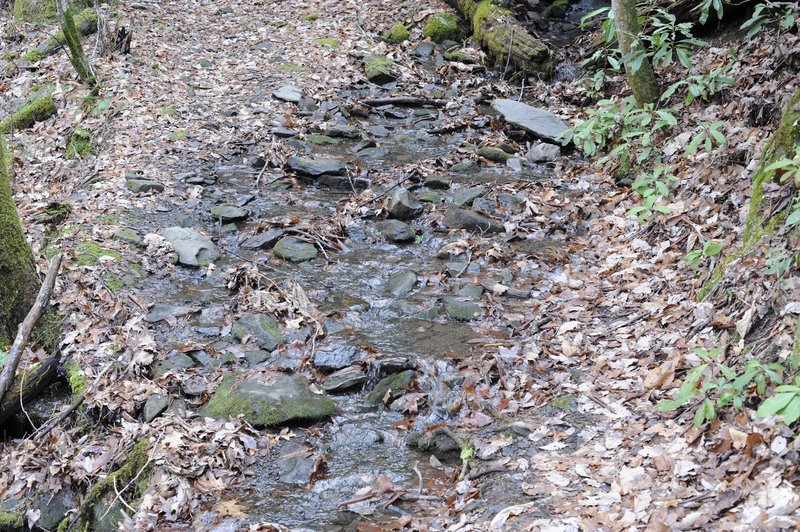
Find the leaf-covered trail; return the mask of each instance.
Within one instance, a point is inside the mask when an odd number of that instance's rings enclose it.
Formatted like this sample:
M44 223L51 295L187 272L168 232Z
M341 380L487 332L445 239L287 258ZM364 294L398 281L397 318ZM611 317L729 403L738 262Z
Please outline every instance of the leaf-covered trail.
M439 3L418 11L396 1L246 2L231 5L181 0L118 7L135 27L133 54L101 59L106 82L95 114L80 111L81 89L65 81L63 110L56 122L36 130L38 158L25 153L20 179L27 217L55 196L75 199L68 228L48 241L69 250L67 279L59 303L66 317L65 357L81 367L88 381L104 376L88 397L94 429L83 436L74 428L58 428L43 442L22 441L3 457L2 485L6 499L67 484L84 491L121 463L135 441L148 436L153 478L125 526L202 528L258 521L236 487L244 472L282 441L314 442L325 421L309 429L255 431L239 420L215 421L195 415L228 370L179 369L158 377L151 369L176 354L161 343L165 330L186 319L178 312L156 325L145 318L174 283L233 287L218 336L227 335L235 318L267 300L280 309L284 331L323 322L321 291L264 288L265 279L290 267L267 251L245 263L234 247L257 230L249 220L245 236L230 235L208 215L210 204L236 204L248 191L228 179L249 173L252 193L264 201L292 207L283 220L261 220L261 229L274 226L317 235L320 250L331 244L328 261L314 267L334 274L360 233L377 246L376 220L385 218L389 202L375 192L321 197L300 180L289 190L258 185L283 179L286 157L309 150L345 159L352 177L389 187L407 175L409 188L434 175L444 174L452 186L413 223L419 242L397 247L424 257L444 245L452 262L435 261L415 278L414 289L440 304L466 285L484 285L469 353L436 352L447 364L420 364L415 385L395 405L408 418L393 432L401 446L406 431L434 432L444 424L468 457L464 471L457 457L444 464L421 453L444 482L431 483L414 499L383 477L364 479L364 491L336 494L364 515L396 503L380 526L455 530L677 527L775 528L793 526L800 498L787 470L797 453L789 430L742 414L703 433L691 424L691 411L663 416L654 405L686 375L695 346L714 347L731 327L746 335L756 321L749 310L763 293L725 312L694 301L699 279L680 260L709 218L732 215L714 213L695 196L674 217L640 226L624 214L634 204L630 192L568 155L533 170L476 156L474 147L506 145L521 155L530 147L480 101L497 97L515 98L520 91L466 63L420 59L417 48L426 16L448 8ZM391 92L364 82L363 57L368 53L389 54L398 66L397 93L449 101L442 110L368 109L357 101ZM187 270L170 262L169 248L159 234L168 224L196 227L219 240L224 268ZM341 121L364 132L395 120L397 138L364 134L379 147L412 145L417 135L421 147L397 157L357 158L342 147L320 147L310 139ZM458 193L479 185L501 233L491 235L448 230L441 218ZM535 84L524 98L569 120L580 113L581 90L567 83ZM82 119L103 144L96 158L62 166L58 133ZM312 353L330 340L321 338L280 348L311 381L325 382L325 374L311 364ZM142 421L142 405L155 394L185 396L184 404L149 422ZM445 419L433 385L445 370L456 375L457 404ZM418 22L409 41L395 47L379 37L397 20ZM166 187L162 193L138 195L125 188L126 180L137 173ZM179 353L215 353L215 341L188 337ZM273 98L274 89L295 85L306 99L297 105ZM144 236L144 249L111 238L125 227ZM767 136L742 128L734 133L758 150ZM102 247L94 264L80 263L84 241ZM775 345L791 350L790 331L776 327ZM475 160L478 173L459 174L451 166ZM198 394L186 393L199 374L207 387ZM64 174L40 188L32 176ZM67 64L59 55L46 64L52 71ZM280 139L277 130L299 131L299 138ZM455 322L442 312L431 321L441 325ZM732 107L718 112L734 117L742 111ZM454 275L452 261L467 265ZM355 305L337 314L359 313Z

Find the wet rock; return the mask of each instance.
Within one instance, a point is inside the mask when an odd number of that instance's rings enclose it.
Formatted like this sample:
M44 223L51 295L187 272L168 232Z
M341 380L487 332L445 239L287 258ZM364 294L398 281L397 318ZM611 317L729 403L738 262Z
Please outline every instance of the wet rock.
M397 79L397 74L395 71L396 66L393 61L384 56L373 54L369 54L364 59L364 69L368 80L379 85L387 84Z
M403 391L409 387L413 380L415 375L415 370L407 370L387 377L378 382L376 386L364 398L365 401L372 404L387 404L402 395Z
M408 220L424 212L424 207L407 189L396 189L390 196L388 210L390 217L399 220Z
M464 160L450 167L450 171L455 173L466 174L473 174L479 172L480 168L477 162L472 160Z
M556 160L560 155L560 147L556 145L548 143L539 143L535 145L527 152L526 157L530 162L547 162Z
M361 137L361 131L356 127L348 125L340 125L331 125L324 130L324 134L330 137L337 138L342 138L357 139Z
M316 351L313 362L316 367L326 371L337 370L344 368L363 361L364 357L363 351L359 348L355 346L343 344L332 344L321 348Z
M174 353L165 360L160 362L155 369L155 375L159 377L170 371L188 369L194 367L196 364L195 360L183 353Z
M296 263L303 262L315 259L318 254L316 247L312 244L306 243L289 236L285 236L278 241L275 245L273 251L277 257Z
M409 225L399 220L391 220L377 221L376 226L383 236L388 240L395 242L406 242L413 241L416 236L416 231Z
M189 266L204 266L218 259L220 255L216 247L210 238L202 235L195 230L190 228L178 227L171 227L166 229L162 232L162 236L170 243L178 255L178 261L182 264Z
M324 174L337 175L346 175L347 169L346 165L342 162L336 159L330 158L311 158L292 156L287 160L287 167L291 170L302 175L312 177L318 177Z
M418 448L422 451L431 452L436 455L445 455L450 453L459 452L461 449L461 445L453 435L446 429L441 428L423 433L414 433L408 436L408 444Z
M265 362L270 359L271 353L267 351L263 350L257 350L255 351L246 351L244 355L246 360L250 366L254 366Z
M417 277L414 271L407 270L405 271L396 273L390 276L387 286L387 291L395 297L403 297L409 293L417 283Z
M503 227L492 220L471 210L452 207L447 210L443 219L443 224L447 227L453 229L463 229L474 232L494 233L503 231Z
M411 55L421 58L426 58L430 57L433 53L434 49L434 45L429 42L421 42L412 50Z
M323 457L308 446L292 441L287 441L280 444L279 454L272 462L278 475L279 481L288 484L305 485L311 482L314 474L318 469Z
M273 91L273 96L278 99L286 102L295 103L299 103L302 97L302 91L298 87L291 85L285 85Z
M433 189L440 189L445 190L450 187L450 181L444 177L436 175L431 176L427 177L424 183L426 187Z
M547 111L514 100L504 99L497 99L492 102L491 106L502 115L506 121L525 130L539 138L553 142L558 142L558 136L568 129L568 125L559 117Z
M507 153L499 148L486 146L478 149L476 154L485 159L495 162L505 162L509 159L513 158L515 155Z
M282 229L274 228L249 238L242 243L241 247L245 249L268 249L273 247L277 242L284 235L284 231Z
M458 296L461 297L473 299L477 299L481 297L484 291L483 286L473 284L469 284L461 288L457 293Z
M334 372L327 376L321 387L327 392L333 392L344 391L364 383L367 379L367 375L363 368L356 366L351 366Z
M157 393L149 396L144 405L143 410L143 418L144 422L148 423L154 419L163 412L165 411L169 404L169 397Z
M66 488L54 493L50 491L36 495L33 499L31 506L34 510L38 510L40 513L34 529L49 530L56 530L61 521L66 517L68 511L76 507L78 503L76 494L72 489Z
M366 127L366 131L376 137L383 138L390 136L390 131L386 127L382 125L374 125Z
M333 414L336 409L334 402L325 395L312 392L305 378L300 375L288 375L271 371L258 374L237 382L237 375L227 375L222 381L207 405L200 410L200 415L216 418L227 418L242 415L246 421L258 428L274 426L292 421L316 420L326 418Z
M480 273L480 265L474 262L462 261L451 261L446 263L446 267L448 274L452 277L458 277L465 273L474 274Z
M140 246L142 243L142 239L139 235L135 230L126 228L127 229L122 229L114 233L112 237L115 241L116 240L129 243L136 246Z
M455 205L461 206L472 203L477 198L481 197L487 193L487 188L480 186L474 186L476 187L460 188L453 194L452 201Z
M144 179L127 179L125 185L127 189L135 193L151 193L149 192L159 193L164 191L164 185L156 181Z
M482 315L483 311L481 307L475 303L459 298L451 297L445 299L445 309L448 315L455 320L464 321L470 321Z
M361 151L365 150L369 148L373 148L377 146L376 141L368 139L367 140L363 140L355 145L350 149L350 153L356 154Z
M238 207L219 205L211 209L210 213L211 217L224 223L229 223L242 221L248 218L250 214L248 210Z
M325 186L335 189L342 190L350 190L354 189L358 191L364 190L370 187L372 183L370 179L362 177L353 177L329 175L323 175L318 178L316 182L318 185Z
M318 134L310 134L305 138L310 142L315 145L321 146L322 145L334 145L339 143L339 141L330 136Z
M285 342L285 337L280 330L278 322L272 317L266 314L254 313L249 313L244 315L235 322L231 329L231 333L237 340L242 341L248 337L252 337L260 348L268 351L272 351Z
M370 147L358 151L356 154L359 158L383 158L389 154L389 150L385 148L381 147Z

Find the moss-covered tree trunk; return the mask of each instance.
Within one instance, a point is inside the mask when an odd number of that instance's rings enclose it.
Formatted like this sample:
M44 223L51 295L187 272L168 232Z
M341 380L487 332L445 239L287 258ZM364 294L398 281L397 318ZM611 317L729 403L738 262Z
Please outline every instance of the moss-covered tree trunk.
M38 23L54 23L58 22L56 4L56 0L14 0L13 16L15 20L19 22ZM71 7L81 8L93 5L93 1L83 0L71 0L69 3Z
M29 310L39 289L39 282L35 269L31 249L26 240L13 198L10 173L11 159L0 134L0 346L7 346L12 343L18 326Z
M622 55L630 57L633 53L642 51L642 44L639 38L640 29L638 20L636 0L612 0L612 8L617 31L619 45ZM635 98L640 106L649 103L655 103L659 97L659 90L651 62L646 57L636 69L633 65L633 61L629 59L625 61L625 66L628 80Z
M96 86L96 80L94 72L81 44L80 35L76 26L72 12L66 0L56 0L58 15L61 24L62 30L68 49L70 60L77 72L82 83L92 86Z
M546 44L528 32L526 28L520 24L509 10L494 4L492 0L447 0L449 4L459 11L465 19L471 23L474 38L478 40L490 56L501 64L508 64L511 68L528 73L549 75L552 73L553 65L550 51Z

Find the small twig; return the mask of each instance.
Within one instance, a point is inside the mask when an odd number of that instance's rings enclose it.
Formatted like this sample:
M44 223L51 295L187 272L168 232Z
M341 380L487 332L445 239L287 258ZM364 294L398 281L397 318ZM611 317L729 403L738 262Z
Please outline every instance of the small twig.
M16 337L8 354L6 364L0 376L0 401L4 398L13 381L16 370L22 357L24 347L34 327L43 313L49 301L64 254L59 253L51 261L47 274L31 309L19 327Z
M257 188L259 186L260 180L264 174L268 166L269 162L269 161L265 160L264 164L261 170L258 174L255 183Z
M414 464L413 471L417 474L419 481L417 493L420 494L422 493L423 485L423 478L421 473L418 467L419 465L419 461L418 461Z
M512 52L514 39L514 28L512 27L510 35L510 40L508 53L507 60L503 73L502 78L504 79L507 73L510 66Z
M396 97L373 98L361 100L359 103L363 105L374 107L386 105L411 106L423 106L427 105L439 107L443 107L447 105L448 101L444 99L438 99L407 96L394 96Z
M339 503L338 508L342 508L347 506L373 498L374 495L371 490L369 493L349 499Z

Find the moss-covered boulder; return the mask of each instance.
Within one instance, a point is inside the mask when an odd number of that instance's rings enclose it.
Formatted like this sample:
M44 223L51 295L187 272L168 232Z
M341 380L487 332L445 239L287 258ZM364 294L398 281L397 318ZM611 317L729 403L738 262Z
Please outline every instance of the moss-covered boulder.
M326 394L313 392L305 378L299 375L289 375L277 372L264 372L253 376L229 375L224 378L211 399L200 411L201 415L221 419L240 416L255 427L269 427L294 421L311 421L327 418L335 412L336 408L335 404Z
M463 40L466 36L466 31L459 17L453 14L443 13L432 15L423 30L423 35L428 38L437 43L441 43L448 40L457 42Z
M364 67L367 78L370 82L382 85L396 80L397 76L395 63L387 57L375 54L368 54L364 60Z
M315 259L318 254L316 247L312 244L300 241L290 236L287 236L280 239L275 245L273 249L274 254L278 257L291 262L299 263Z
M387 404L402 394L411 384L415 375L415 370L407 370L402 372L389 376L381 380L365 397L366 402L374 404Z
M32 126L36 123L46 120L56 113L56 105L51 92L45 91L42 93L38 93L24 104L13 114L0 121L0 134L6 134L16 130L26 129Z
M410 34L408 30L404 24L397 22L388 30L383 34L383 39L387 42L391 44L399 44L405 41L409 38Z
M76 128L70 137L70 140L65 155L68 160L71 159L80 158L96 154L96 151L91 140L91 132L82 128Z
M253 313L249 313L244 315L234 323L231 329L231 333L236 339L241 341L252 338L260 348L268 351L272 351L285 342L286 338L280 330L278 322L272 317L265 314Z

